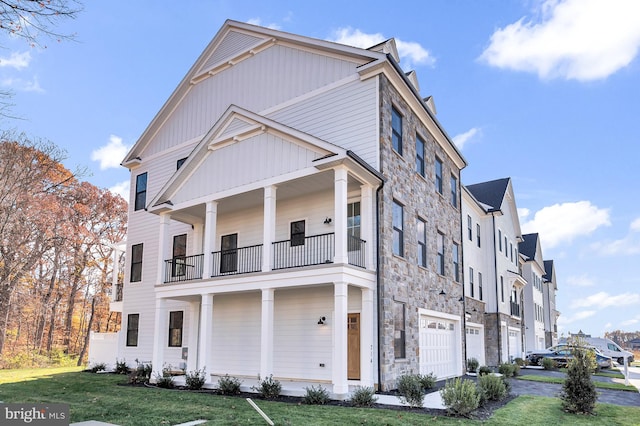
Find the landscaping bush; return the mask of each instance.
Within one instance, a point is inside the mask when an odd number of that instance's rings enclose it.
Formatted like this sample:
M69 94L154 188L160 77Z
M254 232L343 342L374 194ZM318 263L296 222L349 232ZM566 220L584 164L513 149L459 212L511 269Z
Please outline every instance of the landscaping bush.
M491 368L490 368L487 366L483 366L478 369L478 375L482 376L483 375L491 374L492 372Z
M546 357L542 359L542 365L545 370L553 370L557 369L557 363L555 360Z
M241 390L240 389L242 383L238 378L234 377L230 377L228 374L218 380L218 389L221 394L226 395L235 395L240 394Z
M593 414L594 409L597 397L596 389L591 377L591 361L587 355L588 351L576 351L573 357L568 364L568 371L563 385L563 389L560 395L563 409L568 412L575 413Z
M161 373L156 373L156 385L161 388L166 388L170 389L174 387L174 378L171 373L172 370L170 365L163 368Z
M457 416L467 416L479 406L480 396L474 381L457 378L447 382L444 388L440 391L442 399L448 413Z
M398 380L398 392L400 395L400 401L413 407L423 408L423 400L426 393L419 376L417 375L401 375Z
M129 384L148 383L150 379L152 371L152 363L140 363L136 358L137 367L130 372L129 377Z
M471 358L467 360L467 368L469 372L476 372L479 366L479 361L475 358Z
M305 388L306 392L305 397L304 395L303 401L305 404L314 405L323 405L330 401L329 392L324 388L319 385L317 387L313 386L310 388Z
M349 401L352 406L361 407L369 407L373 405L377 400L373 387L357 387L353 393Z
M106 364L102 362L98 363L96 363L91 366L90 369L91 372L96 373L100 371L106 371Z
M273 399L277 398L280 394L282 388L281 383L277 380L273 379L273 375L271 375L263 380L259 381L259 385L256 387L251 387L260 394L260 396L266 399Z
M129 369L125 359L121 361L117 359L116 358L115 369L115 373L118 374L129 374Z
M199 390L203 388L206 378L205 367L191 372L187 372L185 376L185 383L187 388L191 390Z
M424 390L429 390L436 386L435 385L437 380L437 377L433 372L426 375L417 375L418 379L420 382Z
M504 363L499 365L498 372L507 378L511 377L515 375L515 372L516 364Z
M508 393L506 382L503 378L493 375L484 375L478 378L478 388L481 399L481 405L483 405L485 401L499 401L505 398Z
M521 359L523 358L518 357L514 359L514 363L518 365L519 367L523 367L527 365L527 364L526 360Z

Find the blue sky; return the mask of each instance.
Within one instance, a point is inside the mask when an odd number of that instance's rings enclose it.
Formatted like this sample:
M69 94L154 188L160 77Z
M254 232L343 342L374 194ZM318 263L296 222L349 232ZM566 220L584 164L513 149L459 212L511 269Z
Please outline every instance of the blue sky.
M544 258L556 260L561 333L583 331L599 336L608 330L640 331L640 276L635 267L640 260L640 147L637 130L640 114L640 2L604 0L423 1L411 6L394 2L194 1L86 1L82 14L58 27L61 32L75 33L75 41L44 40L41 47L30 47L20 40L5 38L0 43L0 90L13 90L13 113L22 119L4 121L3 125L52 141L68 152L67 167L86 166L90 171L89 182L123 193L128 190L128 171L118 164L226 19L249 22L307 36L366 47L389 37L396 37L404 70L416 69L423 96L434 96L440 122L458 145L470 165L462 172L462 183L471 184L511 176L524 232L540 232Z

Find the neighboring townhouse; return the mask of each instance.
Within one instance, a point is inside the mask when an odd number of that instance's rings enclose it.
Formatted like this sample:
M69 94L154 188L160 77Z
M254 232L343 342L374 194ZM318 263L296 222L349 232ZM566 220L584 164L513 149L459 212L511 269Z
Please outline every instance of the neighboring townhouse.
M522 235L522 241L518 246L523 259L522 274L530 285L525 286L524 297L524 317L526 325L525 332L525 350L546 349L545 311L544 278L546 272L538 233L535 233Z
M345 397L352 386L376 386L384 390L395 388L399 374L434 372L440 379L462 375L464 363L464 330L460 170L467 164L435 118L431 101L421 98L415 73L403 73L393 39L368 49L356 48L228 20L209 44L122 162L131 172L131 190L119 357L132 364L134 360L153 362L154 373L169 365L189 371L205 368L208 384L227 374L249 381L274 375L286 389L296 383L320 383L338 397ZM509 276L505 275L500 311L508 311ZM509 244L515 245L519 230L509 229ZM515 214L515 206L506 202L507 215Z
M544 260L545 275L543 277L543 295L544 313L545 335L545 347L555 346L558 342L557 321L560 313L556 308L556 299L557 285L554 261L552 260Z
M505 178L466 186L463 192L462 220L464 228L465 297L467 317L467 359L473 355L477 357L479 345L473 342L474 337L484 332L484 364L495 366L523 356L522 332L525 326L523 320L523 296L527 281L521 273L518 246L522 241L522 237L511 178Z

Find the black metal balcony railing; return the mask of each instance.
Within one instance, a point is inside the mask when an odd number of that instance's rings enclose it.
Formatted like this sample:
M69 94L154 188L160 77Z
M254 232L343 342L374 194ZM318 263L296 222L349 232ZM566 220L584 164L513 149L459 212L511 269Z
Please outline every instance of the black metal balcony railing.
M518 303L514 302L510 302L511 314L513 316L520 317L520 306Z
M202 279L203 263L204 256L202 253L198 255L180 257L176 257L165 261L165 283L176 282L199 279Z
M211 272L212 277L228 275L241 274L255 272L260 272L262 267L262 249L263 245L252 246L228 250L217 251L212 253L212 258L213 264Z
M305 237L304 239L295 239L276 242L273 243L273 270L322 264L327 263L333 263L335 246L333 233L327 233L314 236Z
M113 302L119 302L123 300L123 283L117 283L116 285L115 283Z
M348 263L355 266L363 268L366 268L365 261L366 245L366 241L362 240L359 238L349 235L348 238Z

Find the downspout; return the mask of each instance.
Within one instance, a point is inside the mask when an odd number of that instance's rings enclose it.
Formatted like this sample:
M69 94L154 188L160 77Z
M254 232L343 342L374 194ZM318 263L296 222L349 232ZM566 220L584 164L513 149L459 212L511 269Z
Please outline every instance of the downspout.
M495 210L491 210L490 212L492 215L493 237L494 235L493 242L494 268L495 283L496 297L496 318L498 339L498 365L502 363L501 352L502 347L501 336L500 313L499 309L499 305L498 298L499 300L497 265L496 238L495 215Z
M378 310L377 317L378 321L377 328L377 360L378 382L378 390L383 391L382 387L381 372L381 343L380 336L381 338L382 320L381 316L382 310L381 285L380 266L380 221L379 223L380 215L379 207L380 203L380 195L384 184L384 180L376 191L376 280L377 292Z
M463 354L463 373L466 373L467 369L467 350L466 327L466 305L465 288L466 288L464 279L465 275L464 252L464 243L465 239L462 221L462 184L460 184L460 192L459 190L460 197L459 201L460 211L460 234L461 238L460 251L461 251L460 255L461 257L460 262L462 270L461 272L462 282L462 332ZM460 178L458 181L460 182Z

